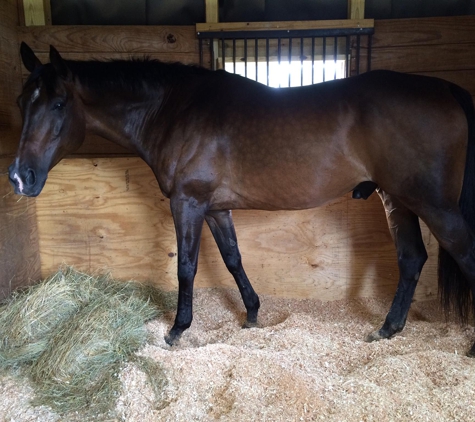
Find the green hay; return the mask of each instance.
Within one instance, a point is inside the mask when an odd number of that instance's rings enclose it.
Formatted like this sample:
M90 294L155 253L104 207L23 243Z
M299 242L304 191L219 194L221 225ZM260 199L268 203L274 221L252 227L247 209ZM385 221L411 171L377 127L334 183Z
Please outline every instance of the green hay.
M49 406L59 413L82 412L86 415L106 414L113 408L120 391L119 372L124 363L129 360L132 354L146 343L148 335L144 323L174 306L175 301L170 294L132 282L117 282L106 276L93 277L67 267L43 282L14 294L0 309L0 368L23 368L33 382L36 394L34 404ZM159 364L134 357L134 362L146 373L157 398L166 382Z
M0 306L0 368L6 368L33 362L46 348L52 331L76 312L89 301L88 294L92 294L92 278L68 268L64 271L60 271L43 282L16 292Z

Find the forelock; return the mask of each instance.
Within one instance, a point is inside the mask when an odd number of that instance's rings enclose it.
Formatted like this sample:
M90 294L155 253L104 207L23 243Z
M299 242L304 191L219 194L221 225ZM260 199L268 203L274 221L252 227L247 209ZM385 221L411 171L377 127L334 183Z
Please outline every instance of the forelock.
M44 87L48 95L54 92L58 79L59 79L52 65L48 63L37 68L31 73L25 85L26 86L35 83L38 89ZM39 92L36 88L30 101L34 102L39 94Z

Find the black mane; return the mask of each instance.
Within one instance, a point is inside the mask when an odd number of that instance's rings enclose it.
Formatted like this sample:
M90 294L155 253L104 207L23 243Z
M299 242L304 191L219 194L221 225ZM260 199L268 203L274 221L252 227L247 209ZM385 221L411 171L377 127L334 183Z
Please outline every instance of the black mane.
M165 84L171 83L195 75L203 75L212 71L195 65L187 65L180 63L167 63L147 58L141 59L119 60L100 61L96 60L82 61L64 60L74 76L83 85L98 92L108 91L112 89L118 89L135 92L148 91L153 90ZM46 64L30 75L29 81L33 81L40 77L49 88L54 88L56 76L51 64Z
M81 83L89 87L100 91L112 87L134 91L142 89L152 88L194 75L201 75L210 72L209 70L195 65L187 65L180 63L166 63L156 60L145 58L141 59L100 61L65 61L72 72L74 76L78 78Z

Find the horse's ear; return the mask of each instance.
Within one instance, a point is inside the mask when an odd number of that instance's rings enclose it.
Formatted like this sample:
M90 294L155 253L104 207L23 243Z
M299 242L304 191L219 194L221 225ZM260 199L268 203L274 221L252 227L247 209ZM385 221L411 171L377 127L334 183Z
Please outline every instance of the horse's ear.
M65 61L56 49L56 48L51 45L50 46L50 55L49 53L50 61L59 76L64 79L69 79L71 74L70 70Z
M23 63L25 67L28 71L32 72L37 68L41 66L42 64L33 51L25 42L22 42L20 48L20 53L22 60Z

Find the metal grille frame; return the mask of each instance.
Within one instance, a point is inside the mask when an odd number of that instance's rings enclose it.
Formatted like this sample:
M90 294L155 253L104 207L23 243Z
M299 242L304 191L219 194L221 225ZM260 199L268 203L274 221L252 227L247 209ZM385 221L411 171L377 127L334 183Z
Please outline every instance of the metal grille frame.
M257 79L257 70L259 58L263 58L267 65L267 85L269 85L270 42L277 43L277 59L279 63L285 59L291 64L293 55L292 48L293 42L300 51L299 59L302 65L304 60L303 52L305 39L311 44L312 78L312 85L314 81L314 64L316 56L316 43L320 46L324 64L328 56L335 61L342 55L340 45L344 43L344 52L346 73L345 77L359 74L363 71L369 71L371 67L371 53L372 37L375 28L335 28L330 29L249 30L245 31L203 31L197 32L199 43L200 63L202 67L205 63L205 55L209 57L210 66L214 71L218 68L216 59L220 60L222 69L227 59L232 59L234 74L236 70L236 46L238 42L243 43L244 47L243 62L244 60L245 76L247 77L249 47L254 46L254 53ZM259 44L265 43L265 57L259 54ZM288 43L287 50L287 56L283 57L282 45L284 41ZM361 50L365 50L366 56L362 61ZM301 65L301 86L303 83L303 69ZM327 80L325 73L325 66L323 66L323 80ZM290 85L290 72L289 74L289 87Z

